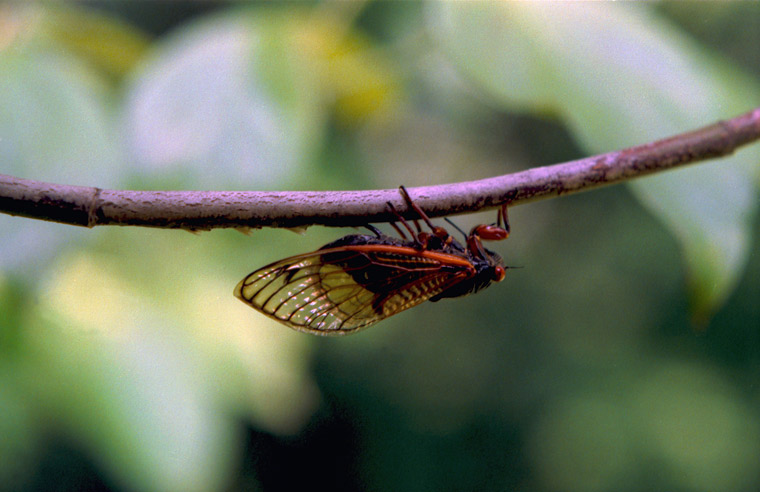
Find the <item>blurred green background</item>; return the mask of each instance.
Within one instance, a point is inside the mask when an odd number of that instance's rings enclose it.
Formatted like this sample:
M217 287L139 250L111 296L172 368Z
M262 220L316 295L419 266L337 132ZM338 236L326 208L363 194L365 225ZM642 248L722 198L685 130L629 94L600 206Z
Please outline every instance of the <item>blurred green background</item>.
M84 229L0 215L0 490L222 491L321 488L326 490L747 491L760 489L760 269L757 185L760 181L760 150L756 144L728 158L615 187L511 209L512 238L493 246L513 268L506 281L475 296L422 305L351 337L325 339L296 333L251 310L232 296L233 286L249 272L274 260L315 249L349 231L312 228L301 236L285 230L215 231L200 234L140 228ZM760 105L760 6L756 3L570 4L348 2L335 3L109 2L0 3L0 172L35 180L122 189L323 190L409 187L483 178L640 144L744 113ZM495 219L491 212L454 218L463 229Z

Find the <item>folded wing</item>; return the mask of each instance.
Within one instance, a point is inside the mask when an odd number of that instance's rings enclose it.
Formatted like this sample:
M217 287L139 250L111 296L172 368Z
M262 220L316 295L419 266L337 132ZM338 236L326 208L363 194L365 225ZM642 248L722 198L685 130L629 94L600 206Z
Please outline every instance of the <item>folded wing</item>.
M474 270L461 257L435 252L420 251L410 247L375 245L354 245L320 250L308 254L291 257L269 265L248 275L235 288L235 295L262 313L297 330L324 335L335 335L351 333L421 303L474 274Z

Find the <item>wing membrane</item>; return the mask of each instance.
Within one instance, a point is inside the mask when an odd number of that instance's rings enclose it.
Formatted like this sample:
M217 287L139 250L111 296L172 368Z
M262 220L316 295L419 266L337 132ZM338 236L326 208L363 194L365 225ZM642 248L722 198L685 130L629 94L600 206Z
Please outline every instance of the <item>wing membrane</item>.
M248 275L236 286L235 295L262 313L297 330L326 335L346 334L368 326L399 312L422 303L456 283L474 274L474 270L460 258L441 253L431 253L408 247L375 245L353 245L326 249L285 259L269 265Z

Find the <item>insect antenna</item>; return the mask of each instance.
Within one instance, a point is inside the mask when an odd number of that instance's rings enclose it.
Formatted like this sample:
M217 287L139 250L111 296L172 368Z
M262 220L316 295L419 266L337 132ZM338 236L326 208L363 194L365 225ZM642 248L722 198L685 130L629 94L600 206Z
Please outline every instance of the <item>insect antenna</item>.
M371 231L376 237L380 238L385 235L376 227L370 224L366 224L365 227Z
M459 232L463 235L465 241L467 241L468 235L455 223L447 217L445 217L444 220L457 230Z

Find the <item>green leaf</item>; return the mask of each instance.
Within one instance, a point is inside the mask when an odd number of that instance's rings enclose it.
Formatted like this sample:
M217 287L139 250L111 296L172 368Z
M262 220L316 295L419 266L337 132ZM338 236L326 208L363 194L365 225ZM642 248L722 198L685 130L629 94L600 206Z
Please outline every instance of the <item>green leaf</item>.
M494 4L444 3L430 5L430 21L439 40L462 70L484 87L497 103L509 109L553 114L562 120L589 153L600 153L660 139L748 111L760 101L760 88L756 82L718 58L651 11L646 5L591 3L504 3ZM695 315L702 319L719 307L734 287L747 260L750 222L755 211L757 192L752 177L759 175L760 151L753 147L722 161L631 182L633 193L678 237L686 259Z

